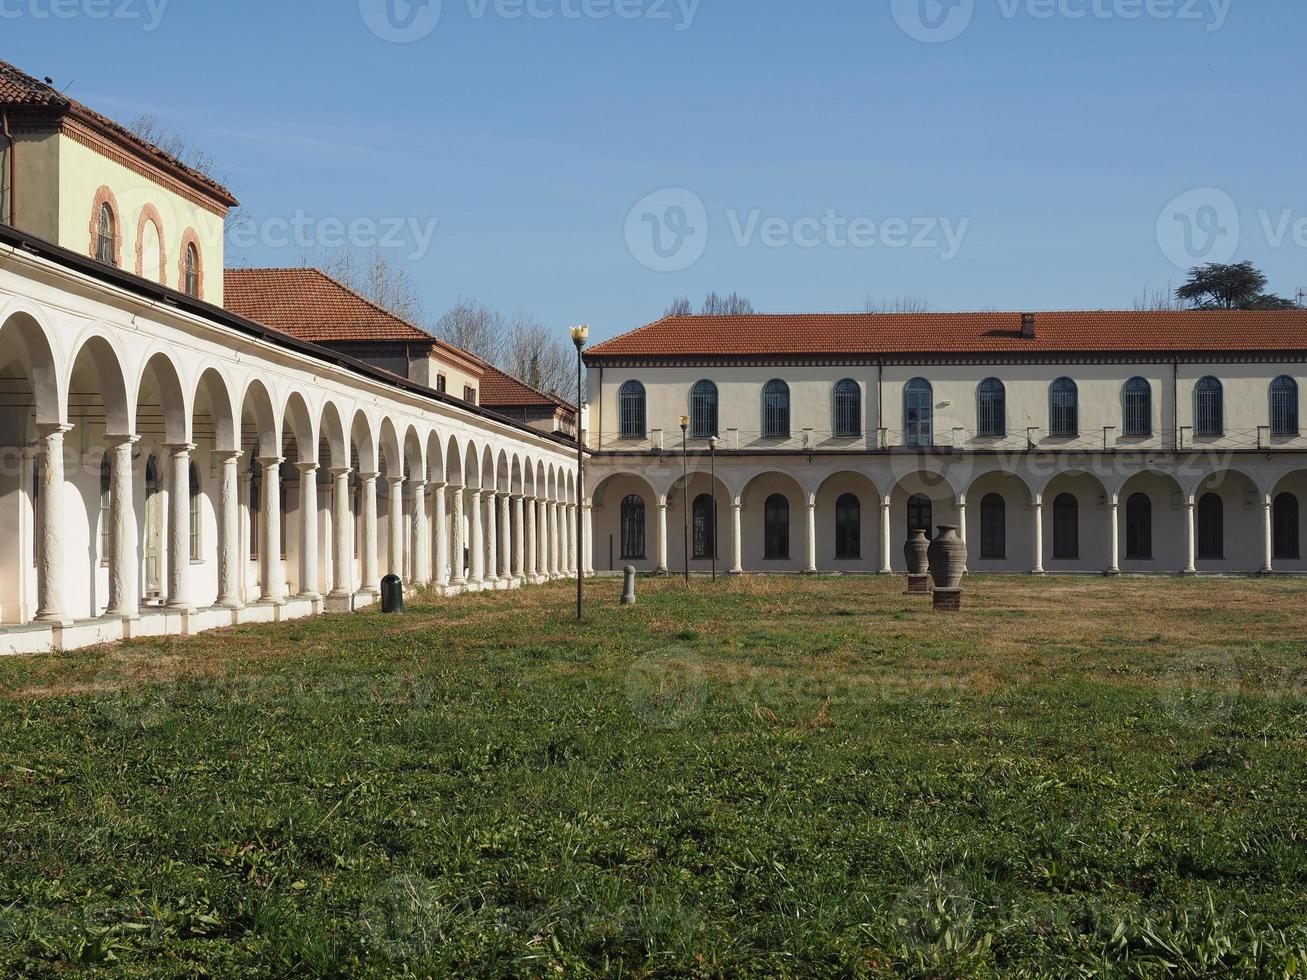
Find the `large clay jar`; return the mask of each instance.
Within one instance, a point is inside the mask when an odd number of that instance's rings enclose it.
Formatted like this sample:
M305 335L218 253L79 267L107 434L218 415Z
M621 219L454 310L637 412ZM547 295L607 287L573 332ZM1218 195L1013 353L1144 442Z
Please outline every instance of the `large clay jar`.
M929 562L928 554L930 545L924 529L916 529L910 535L904 546L904 552L908 574L914 576L922 576L927 574Z
M956 589L960 587L966 564L967 555L965 543L959 538L957 526L940 525L938 535L929 545L928 560L930 573L936 588L949 589Z

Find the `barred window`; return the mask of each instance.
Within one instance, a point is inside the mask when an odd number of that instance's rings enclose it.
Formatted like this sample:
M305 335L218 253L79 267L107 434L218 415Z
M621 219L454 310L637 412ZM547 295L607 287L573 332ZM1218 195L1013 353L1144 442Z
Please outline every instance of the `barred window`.
M645 504L643 498L636 494L625 496L621 505L621 556L623 560L641 560L646 557L645 534Z
M1219 560L1224 558L1224 504L1219 494L1209 492L1201 498L1198 504L1197 522L1198 527L1197 558L1204 560Z
M839 497L836 503L836 560L855 560L861 558L861 519L859 498L853 494L844 494Z
M916 448L930 448L933 444L933 388L926 379L917 378L910 381L905 388L904 397L904 446Z
M116 227L116 219L111 204L103 203L100 208L98 217L96 258L101 262L111 265L115 265Z
M995 378L988 378L978 386L978 412L977 435L981 437L1001 438L1006 436L1006 420L1005 387L1001 381Z
M1126 558L1130 560L1151 560L1153 556L1152 551L1152 506L1151 499L1146 493L1136 493L1129 497L1126 506Z
M199 279L200 263L198 250L194 243L188 243L186 249L185 256L183 289L186 294L194 298L199 298Z
M702 380L694 385L691 392L691 435L695 438L710 438L718 435L718 389L712 381Z
M834 433L837 438L856 438L860 436L862 428L861 421L861 390L859 384L851 379L843 379L835 386Z
M918 493L910 498L907 505L908 534L909 538L918 530L924 530L929 538L933 522L933 504L930 498Z
M1208 376L1199 380L1195 388L1195 422L1194 427L1195 435L1202 437L1217 437L1223 435L1224 429L1223 406L1223 388L1221 382L1214 377Z
M619 394L620 439L645 439L647 430L646 421L646 392L643 384L632 379L622 384Z
M766 560L785 560L789 558L789 502L785 496L777 494L767 498L764 510L764 555Z
M693 558L706 560L717 557L716 551L717 541L715 503L709 494L701 494L694 499L692 522L693 532L692 536Z
M1152 436L1152 385L1143 377L1134 377L1126 383L1123 395L1123 436L1131 438L1145 438Z
M1296 380L1287 376L1280 376L1273 381L1270 390L1271 427L1273 436L1297 436L1299 432L1298 387Z
M1049 427L1050 435L1055 438L1074 438L1078 436L1078 389L1076 383L1069 378L1063 377L1053 382L1050 388L1050 418Z
M201 532L200 485L199 472L193 461L189 466L189 557L191 561L199 561L201 557Z
M1301 557L1300 543L1299 508L1297 497L1291 493L1282 493L1275 498L1273 518L1274 538L1274 557L1278 559L1296 560Z
M1079 558L1079 546L1078 501L1076 497L1068 492L1058 496L1054 501L1053 558L1059 560L1073 560Z
M992 560L1004 559L1006 555L1006 508L1005 499L999 493L990 493L981 500L981 558Z
M790 437L790 392L787 384L780 380L772 380L765 385L763 391L763 424L762 437L769 439L785 439Z
M111 454L107 452L103 455L100 471L100 558L102 562L106 562L110 559L111 545L111 529L112 471Z

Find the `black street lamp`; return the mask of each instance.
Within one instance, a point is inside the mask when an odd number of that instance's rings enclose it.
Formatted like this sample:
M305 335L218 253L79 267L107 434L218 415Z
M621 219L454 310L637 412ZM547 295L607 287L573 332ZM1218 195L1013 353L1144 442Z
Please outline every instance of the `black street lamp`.
M576 523L577 545L577 621L583 621L584 584L584 498L585 490L582 415L584 397L582 388L583 382L582 352L588 338L589 326L584 324L571 327L571 336L577 352L577 379L576 432L578 473L577 478L577 502Z
M716 571L718 543L718 515L716 499L715 468L715 453L719 442L718 437L714 436L709 439L710 455L710 473L712 504L712 580L715 584L717 571Z
M683 436L683 471L684 493L683 534L685 571L685 582L688 587L690 582L689 514L690 500L688 476L688 430L691 419L687 416L681 416L679 420Z

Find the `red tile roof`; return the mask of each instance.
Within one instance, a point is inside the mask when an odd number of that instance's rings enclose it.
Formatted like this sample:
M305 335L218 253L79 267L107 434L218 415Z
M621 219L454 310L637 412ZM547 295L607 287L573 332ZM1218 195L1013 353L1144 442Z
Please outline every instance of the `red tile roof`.
M587 361L607 358L782 355L848 355L973 353L1307 351L1307 309L1263 312L1226 311L1134 312L1049 312L1036 314L1036 338L1022 338L1022 313L803 314L668 317L588 349Z
M58 91L50 84L36 79L9 63L0 60L0 105L60 116L69 115L117 141L128 145L160 167L183 177L190 183L198 186L230 208L240 204L226 187L141 138L123 126Z
M487 407L529 407L562 408L568 412L575 413L575 407L564 400L540 391L498 369L486 364L479 391L479 403Z

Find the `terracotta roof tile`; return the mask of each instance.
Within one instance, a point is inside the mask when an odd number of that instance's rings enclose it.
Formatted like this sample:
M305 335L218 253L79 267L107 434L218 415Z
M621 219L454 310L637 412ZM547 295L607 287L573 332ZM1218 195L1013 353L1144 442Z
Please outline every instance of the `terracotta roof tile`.
M575 412L574 406L564 400L540 391L528 385L514 377L487 364L481 382L479 392L479 400L482 405L489 407L513 407L536 406L548 408L563 408L568 411Z
M229 207L235 207L239 203L229 190L207 175L190 167L175 157L141 138L125 127L79 102L61 93L51 85L28 75L12 64L0 60L0 105L35 110L48 110L60 115L68 114L129 144L146 157L172 171L180 171L193 183L202 187Z
M1264 351L1307 351L1307 309L1259 312L1231 311L1123 312L1098 311L1037 313L1035 339L1021 337L1022 313L802 314L668 317L588 349L586 360L606 358L779 355L877 355L881 354L986 353Z

